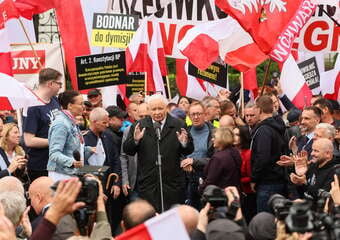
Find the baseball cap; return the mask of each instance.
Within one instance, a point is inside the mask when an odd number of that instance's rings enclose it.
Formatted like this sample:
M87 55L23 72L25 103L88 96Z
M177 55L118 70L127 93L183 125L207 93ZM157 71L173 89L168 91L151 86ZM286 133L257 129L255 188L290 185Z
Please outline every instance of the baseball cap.
M99 89L93 89L89 91L87 95L88 98L95 97L101 95L101 93Z
M127 114L117 106L108 106L106 109L106 110L109 114L109 117L115 117L120 118L122 119L127 117Z

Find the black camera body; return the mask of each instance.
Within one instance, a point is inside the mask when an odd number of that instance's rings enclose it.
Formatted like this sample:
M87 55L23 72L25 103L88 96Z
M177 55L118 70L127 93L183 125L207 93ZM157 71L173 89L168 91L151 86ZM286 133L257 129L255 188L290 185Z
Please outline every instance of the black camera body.
M272 209L275 216L278 220L283 221L288 216L290 207L292 206L292 202L281 195L279 194L274 194L269 198L268 203L269 208Z

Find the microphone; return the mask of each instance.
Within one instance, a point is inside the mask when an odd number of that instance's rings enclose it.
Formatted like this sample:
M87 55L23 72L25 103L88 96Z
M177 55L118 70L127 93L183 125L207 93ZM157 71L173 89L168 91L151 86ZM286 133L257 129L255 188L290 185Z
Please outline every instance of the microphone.
M74 150L73 154L73 158L77 161L80 161L81 155L80 157L80 152L78 150Z
M161 138L161 124L159 122L155 121L153 124L154 129L155 129L158 140L162 139Z

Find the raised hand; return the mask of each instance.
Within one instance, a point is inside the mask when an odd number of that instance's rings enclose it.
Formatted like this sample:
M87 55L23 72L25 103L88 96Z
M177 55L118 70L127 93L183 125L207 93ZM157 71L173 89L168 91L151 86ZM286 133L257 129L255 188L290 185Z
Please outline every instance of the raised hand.
M187 131L183 128L181 128L181 132L176 132L177 136L178 139L181 144L184 145L188 142L188 135Z
M293 173L292 174L291 172L290 177L291 182L297 185L302 185L307 184L307 180L305 175L299 176Z
M143 138L145 130L145 128L141 129L140 124L141 123L137 123L137 124L134 131L134 140L138 142L139 141Z
M296 174L300 176L305 175L308 169L308 155L306 151L302 151L296 155L293 156L294 163L295 167L295 170Z
M294 135L289 141L289 149L295 154L297 154L298 148L297 143L297 139Z
M334 175L334 180L331 184L331 188L330 192L333 200L336 205L340 205L340 191L339 180L337 175Z
M277 163L280 167L281 166L285 167L292 166L294 165L294 161L292 157L291 156L283 155L280 158L279 162L278 160Z
M9 172L12 173L17 169L19 168L23 168L27 163L27 159L24 159L26 158L22 156L19 156L15 157L9 166L8 169Z

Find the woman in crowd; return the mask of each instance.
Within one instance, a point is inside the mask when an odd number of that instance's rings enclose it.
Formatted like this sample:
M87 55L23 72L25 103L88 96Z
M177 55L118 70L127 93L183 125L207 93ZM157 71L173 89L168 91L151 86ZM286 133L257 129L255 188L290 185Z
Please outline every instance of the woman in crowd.
M19 144L20 138L20 133L18 127L15 123L8 123L3 126L2 137L0 141L0 178L5 176L12 175L16 176L20 178L24 175L24 171L26 166L27 160L25 157L25 153L23 149Z
M245 196L242 200L242 206L243 214L248 224L255 215L256 213L256 194L252 190L250 186L251 178L251 153L250 146L251 138L248 126L240 126L233 129L234 137L234 146L239 150L241 157L242 161L241 170L241 190Z
M91 148L88 147L84 148L84 140L80 130L77 124L76 117L82 115L84 110L83 97L78 91L69 90L59 94L58 100L62 108L62 109L57 115L55 120L53 121L49 130L48 138L49 142L49 160L47 165L47 169L49 172L49 176L55 181L68 178L75 173L76 169L83 166L85 153L90 153Z
M215 185L221 188L225 188L229 186L234 186L240 189L240 182L241 176L240 172L241 168L241 158L239 152L233 145L234 140L233 137L233 132L228 128L217 128L215 134L214 133L213 144L216 151L211 158L205 168L204 171L205 178L203 183L201 186L201 190L204 190L205 187L209 185Z
M180 96L177 105L179 106L177 107L184 111L186 116L185 117L185 122L187 126L191 126L192 124L192 123L189 117L188 118L188 113L191 102L191 101L188 97L184 96Z

